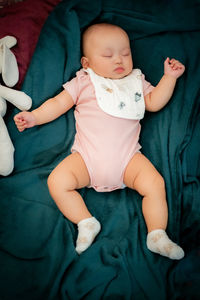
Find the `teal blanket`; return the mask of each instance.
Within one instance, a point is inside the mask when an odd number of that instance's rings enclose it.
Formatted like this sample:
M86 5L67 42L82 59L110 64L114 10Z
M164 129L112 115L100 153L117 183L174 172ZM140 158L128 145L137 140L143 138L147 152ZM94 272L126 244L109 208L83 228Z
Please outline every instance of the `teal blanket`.
M177 58L187 66L183 76L179 79L172 99L162 111L155 113L146 113L145 118L142 122L141 144L143 153L148 157L165 178L169 211L168 234L184 248L186 255L181 261L173 261L150 252L146 247L146 228L141 209L142 198L134 191L127 188L109 193L98 193L92 189L82 189L81 193L89 209L101 222L102 230L92 246L79 257L75 251L74 246L77 233L76 227L62 216L49 194L47 186L47 178L52 169L69 153L75 134L73 109L53 122L18 133L12 118L17 113L17 109L11 109L7 117L7 125L15 147L15 170L9 177L0 177L0 299L7 300L40 300L79 300L118 299L131 300L200 299L199 283L200 279L200 151L199 143L200 133L200 10L199 0L170 0L166 1L130 0L123 1L111 0L81 0L67 1L63 0L50 15L44 26L22 89L33 98L33 109L62 90L63 83L72 78L80 67L80 43L82 30L88 25L95 22L109 22L122 26L129 34L133 53L134 67L140 68L152 84L156 85L163 73L163 61L167 56Z

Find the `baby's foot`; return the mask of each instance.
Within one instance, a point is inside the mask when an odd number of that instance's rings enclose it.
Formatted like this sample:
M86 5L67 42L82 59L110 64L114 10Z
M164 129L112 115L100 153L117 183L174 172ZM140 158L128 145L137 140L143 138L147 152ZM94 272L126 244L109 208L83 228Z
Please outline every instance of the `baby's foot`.
M174 259L178 260L184 257L184 253L183 249L169 239L165 231L161 229L157 229L159 230L154 230L147 235L147 245L148 249L154 252L172 259Z
M99 232L101 228L101 226L97 219L93 217L92 217L80 221L78 224L78 235L76 243L76 250L78 254L80 254L88 248L92 243L96 236Z

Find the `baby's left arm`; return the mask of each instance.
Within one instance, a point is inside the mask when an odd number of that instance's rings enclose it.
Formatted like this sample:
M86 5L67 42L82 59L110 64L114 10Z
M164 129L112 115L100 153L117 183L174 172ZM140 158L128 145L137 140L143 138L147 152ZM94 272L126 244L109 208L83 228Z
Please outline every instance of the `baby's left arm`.
M157 85L153 90L153 91L146 95L145 98L145 102L146 110L154 112L158 111L164 107L167 104L171 97L173 93L177 79L183 74L185 70L185 66L177 60L167 58L164 63L164 74L160 81Z

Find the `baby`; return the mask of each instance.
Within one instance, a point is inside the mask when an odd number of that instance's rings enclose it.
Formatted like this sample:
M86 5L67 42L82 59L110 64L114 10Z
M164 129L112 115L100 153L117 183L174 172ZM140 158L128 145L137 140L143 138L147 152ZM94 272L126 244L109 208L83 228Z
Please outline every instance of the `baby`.
M76 250L79 255L91 245L101 228L99 221L89 212L81 196L77 190L86 187L93 187L96 191L103 192L128 187L135 190L143 196L142 209L148 231L147 240L147 246L151 251L173 259L181 259L184 255L184 251L176 244L170 240L166 233L168 218L168 211L164 180L151 163L140 151L139 137L140 131L140 120L144 115L145 109L154 112L158 111L166 105L171 97L178 77L182 75L185 69L184 65L174 59L167 58L164 63L164 75L155 88L145 80L144 76L139 69L133 69L133 64L128 34L118 26L102 23L93 25L87 28L83 35L83 55L81 59L82 69L77 72L76 77L63 85L64 89L60 94L46 101L38 108L30 112L20 112L13 118L19 131L54 120L65 113L75 105L76 132L75 139L72 149L72 153L67 157L53 170L48 179L48 185L50 193L63 215L78 226L78 235L76 243Z

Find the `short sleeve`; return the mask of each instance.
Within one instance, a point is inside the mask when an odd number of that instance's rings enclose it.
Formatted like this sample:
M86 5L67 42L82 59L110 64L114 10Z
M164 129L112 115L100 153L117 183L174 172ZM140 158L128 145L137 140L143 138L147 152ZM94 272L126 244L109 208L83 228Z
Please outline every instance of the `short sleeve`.
M142 75L142 80L143 88L143 92L144 96L145 96L151 92L154 88L153 84L152 86L151 83L145 80L145 77L143 73Z
M74 102L74 104L76 104L78 97L79 93L78 80L78 78L77 77L73 78L73 79L69 81L64 84L63 83L63 88L70 94Z

